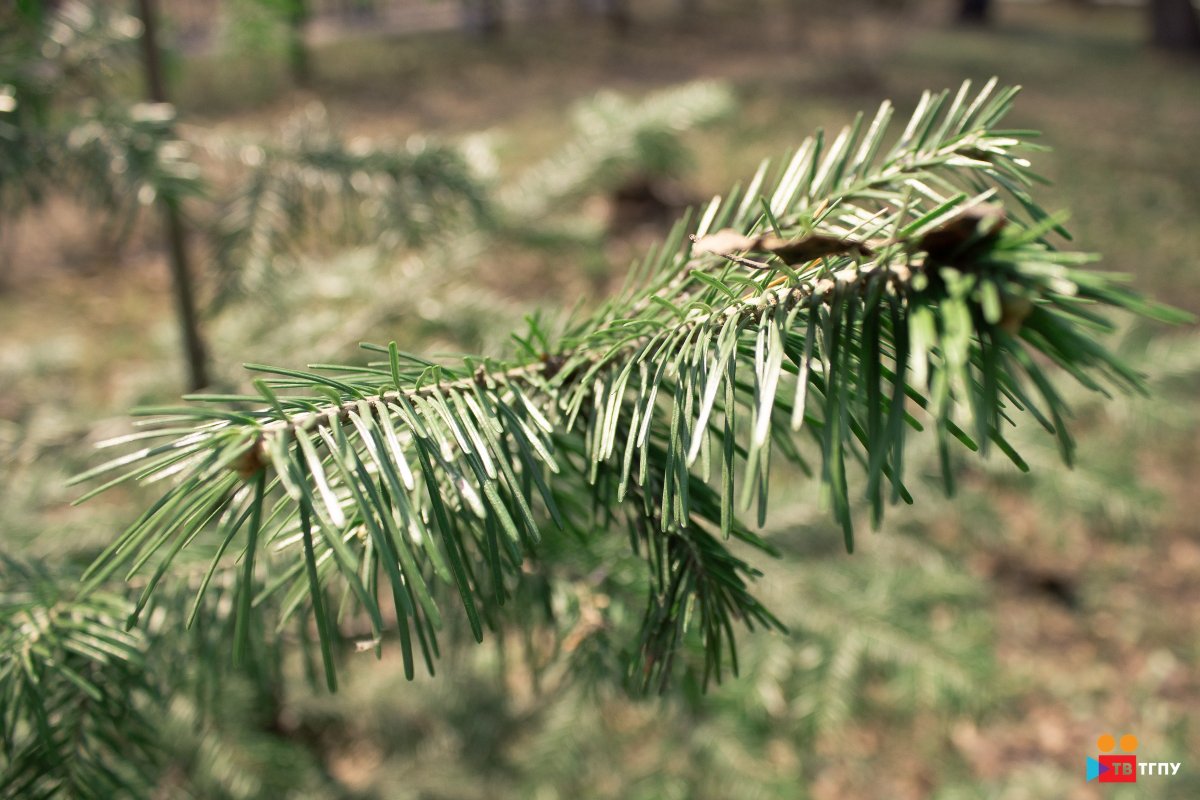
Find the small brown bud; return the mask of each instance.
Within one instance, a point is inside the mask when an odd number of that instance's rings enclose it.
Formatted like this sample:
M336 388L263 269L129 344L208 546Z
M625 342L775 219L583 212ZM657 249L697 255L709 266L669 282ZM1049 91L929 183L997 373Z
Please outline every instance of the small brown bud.
M559 373L567 360L561 355L555 355L542 353L541 357L541 361L543 365L542 374L547 379L552 379Z
M249 479L260 473L267 466L263 458L263 439L259 436L248 449L239 456L232 466L239 476L244 479Z
M1016 336L1020 331L1026 319L1030 316L1034 309L1034 304L1028 298L1018 295L1005 295L1001 301L1001 318L998 323L998 327L1010 335Z

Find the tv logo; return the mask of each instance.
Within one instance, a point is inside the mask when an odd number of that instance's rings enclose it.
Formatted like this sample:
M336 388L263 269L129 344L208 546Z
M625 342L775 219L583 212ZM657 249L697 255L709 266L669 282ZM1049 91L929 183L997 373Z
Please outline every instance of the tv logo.
M1126 734L1120 738L1120 750L1125 751L1125 755L1110 754L1118 746L1115 737L1109 734L1104 734L1097 739L1097 749L1103 753L1096 758L1087 757L1086 776L1088 781L1097 780L1101 783L1135 783L1139 774L1144 776L1157 775L1174 775L1178 773L1182 763L1170 762L1143 762L1139 764L1135 751L1138 746L1138 737Z

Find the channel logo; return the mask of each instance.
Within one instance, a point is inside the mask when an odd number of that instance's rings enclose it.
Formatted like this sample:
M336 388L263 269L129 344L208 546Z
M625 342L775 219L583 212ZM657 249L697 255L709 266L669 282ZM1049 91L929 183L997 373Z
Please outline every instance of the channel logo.
M1097 748L1101 754L1096 758L1087 757L1086 776L1087 781L1097 781L1101 783L1136 783L1139 776L1157 776L1177 774L1181 766L1178 762L1139 762L1135 752L1139 744L1136 736L1128 734L1121 736L1119 743L1120 754L1113 754L1118 745L1117 739L1111 734L1103 734L1097 740Z
M1138 738L1132 735L1123 735L1120 740L1120 749L1129 755L1110 755L1118 743L1111 734L1104 734L1097 739L1097 748L1103 754L1096 759L1089 757L1087 761L1087 781L1097 780L1102 783L1131 783L1137 781L1137 757L1133 752L1138 748Z

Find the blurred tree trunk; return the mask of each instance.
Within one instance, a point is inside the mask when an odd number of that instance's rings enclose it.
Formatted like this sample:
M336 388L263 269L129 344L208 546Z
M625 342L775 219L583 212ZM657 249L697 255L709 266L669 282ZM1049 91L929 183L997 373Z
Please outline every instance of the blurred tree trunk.
M302 88L308 88L312 81L311 63L305 37L305 31L311 15L310 0L290 0L288 12L289 34L288 48L289 52L289 66L293 83Z
M536 22L542 21L550 16L549 0L527 0L526 5L526 10L527 18Z
M1175 50L1200 50L1200 27L1195 10L1190 0L1150 0L1149 7L1151 22L1152 43L1158 47Z
M984 25L990 21L991 0L961 0L959 7L958 21L962 23L977 25Z
M356 0L352 4L350 10L350 16L357 21L362 22L370 21L376 18L378 14L377 0ZM312 0L305 0L306 3Z
M188 382L190 390L198 390L209 385L206 348L200 331L193 284L188 261L187 235L178 198L160 193L158 201L162 213L177 312L188 371ZM153 0L138 0L137 7L143 26L142 43L144 71L149 98L155 103L168 103L168 98L162 73L160 53L157 38L157 18Z
M603 0L602 12L611 30L618 35L623 36L628 34L632 26L632 18L627 0Z
M503 17L501 5L501 0L462 0L463 20L463 28L469 32L488 38L493 38L499 35L503 28Z

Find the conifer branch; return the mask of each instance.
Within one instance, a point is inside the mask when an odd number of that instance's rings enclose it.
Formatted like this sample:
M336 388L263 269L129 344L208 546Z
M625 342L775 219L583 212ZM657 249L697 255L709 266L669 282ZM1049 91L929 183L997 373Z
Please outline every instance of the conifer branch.
M185 131L205 152L237 170L236 186L220 204L210 235L221 286L219 304L238 297L270 298L272 285L289 276L280 263L295 259L303 247L315 241L369 242L387 254L401 245L417 244L468 219L476 224L486 219L487 211L482 190L458 148L414 137L402 145L376 143L361 138L345 140L331 123L323 107L313 104L286 121L277 142L224 136L190 126Z
M556 207L600 186L609 189L632 173L658 177L674 175L687 160L687 154L677 134L721 118L732 110L734 103L732 93L726 85L707 81L698 81L653 93L637 103L612 92L602 93L573 109L576 136L559 151L528 169L511 185L499 192L498 205L518 221L539 219Z
M632 271L626 290L555 337L532 322L515 358L435 362L388 347L366 346L386 358L360 366L315 365L303 371L257 366L256 395L192 397L193 406L148 410L147 430L116 442L149 444L79 477L85 481L117 469L118 475L90 494L128 480L167 483L161 498L102 554L91 570L91 581L155 565L142 604L172 561L204 534L221 542L211 570L233 569L227 559L240 550L241 616L249 615L248 597L281 593L292 611L336 580L369 618L376 638L384 627L379 588L389 589L409 675L419 648L431 668L444 607L438 586L455 588L476 639L482 638L483 608L503 603L543 537L565 529L585 538L613 525L624 528L647 564L651 592L638 655L630 669L637 684L662 685L690 630L704 645L704 675L719 679L725 663L736 669L732 624L778 626L746 588L757 572L728 549L729 536L770 551L737 517L753 508L759 526L766 520L772 462L782 457L817 477L853 550L853 504L861 493L877 526L887 503L914 500L904 478L907 432L932 427L938 441L946 490L953 491L952 441L978 451L994 446L1024 470L1027 466L1004 436L1016 414L1026 411L1056 437L1068 463L1073 449L1064 406L1044 368L1051 362L1089 388L1142 389L1140 376L1097 342L1107 307L1169 319L1174 315L1142 300L1114 276L1081 269L1091 256L1054 250L1045 238L1062 227L1031 200L1024 137L997 127L1016 94L991 82L978 93L925 94L897 143L883 149L892 107L886 103L867 126L861 116L828 144L821 135L808 139L771 182L765 163L745 189L712 201L694 224L687 218ZM586 497L600 512L591 521L561 510ZM323 653L330 653L329 631L318 624Z
M127 604L119 597L98 593L84 599L63 597L44 568L0 556L0 694L0 798L98 797L117 794L132 787L147 788L143 774L156 760L152 718L145 707L157 691L144 670L146 639L141 631L122 632L118 624Z
M236 620L225 609L237 603L235 575L175 574L172 584L157 592L145 625L123 632L122 621L134 606L124 594L106 591L82 594L67 588L72 582L43 562L19 560L0 554L0 699L0 798L94 798L150 796L184 774L196 782L229 780L254 783L254 764L264 753L251 742L229 742L228 643ZM259 694L253 706L261 711L278 688L285 648L266 634L273 619L256 614L254 650L241 666L239 690L251 689ZM190 615L196 622L188 629L179 622Z

